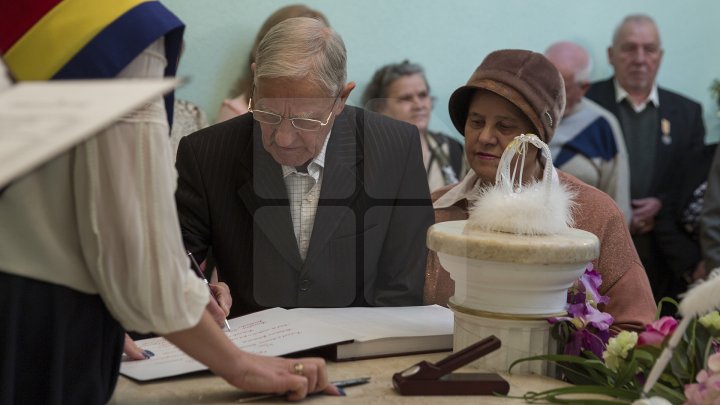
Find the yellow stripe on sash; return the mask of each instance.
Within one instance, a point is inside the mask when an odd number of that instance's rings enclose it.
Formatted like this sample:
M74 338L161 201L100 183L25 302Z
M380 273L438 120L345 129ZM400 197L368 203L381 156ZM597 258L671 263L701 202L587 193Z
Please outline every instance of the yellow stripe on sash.
M10 69L18 80L47 80L54 76L64 65L101 31L122 15L139 4L150 0L64 0L47 13L24 35L9 49L5 56L6 62Z

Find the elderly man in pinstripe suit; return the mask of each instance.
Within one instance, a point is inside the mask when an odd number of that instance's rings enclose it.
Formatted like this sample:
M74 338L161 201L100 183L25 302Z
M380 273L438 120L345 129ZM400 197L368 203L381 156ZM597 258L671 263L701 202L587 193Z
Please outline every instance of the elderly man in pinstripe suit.
M254 86L247 114L194 133L181 141L176 162L179 178L176 196L185 246L202 260L210 249L217 264L218 279L228 285L234 303L229 315L236 316L268 307L317 307L421 305L426 257L425 236L433 216L416 127L344 104L356 84L346 81L346 51L340 36L322 23L309 18L293 18L276 25L259 45L254 72Z

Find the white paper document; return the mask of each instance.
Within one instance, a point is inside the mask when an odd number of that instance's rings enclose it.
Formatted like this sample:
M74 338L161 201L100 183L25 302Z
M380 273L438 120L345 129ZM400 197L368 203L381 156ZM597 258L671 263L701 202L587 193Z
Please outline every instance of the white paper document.
M281 308L274 308L229 320L232 330L225 333L241 349L252 353L273 356L278 356L353 339L353 333L342 329L335 328L324 322L303 316ZM178 375L208 369L204 365L194 360L163 338L141 340L137 344L143 349L151 351L156 355L147 360L122 362L120 372L128 377L142 381Z
M55 81L21 82L9 85L6 80L0 89L0 188L88 138L106 127L119 118L144 104L168 92L178 85L178 79L112 79L108 80Z
M306 308L286 309L274 308L229 320L232 330L224 332L239 348L252 353L273 356L279 356L341 343L379 342L384 346L388 345L382 341L393 339L402 344L407 344L412 340L402 340L403 337L437 337L443 339L442 349L452 349L453 314L450 309L434 305L413 307L390 307ZM151 351L156 355L147 360L122 362L120 372L127 377L142 381L174 376L207 369L204 365L194 360L163 338L153 338L136 342L141 348ZM413 351L412 347L393 347L389 354Z

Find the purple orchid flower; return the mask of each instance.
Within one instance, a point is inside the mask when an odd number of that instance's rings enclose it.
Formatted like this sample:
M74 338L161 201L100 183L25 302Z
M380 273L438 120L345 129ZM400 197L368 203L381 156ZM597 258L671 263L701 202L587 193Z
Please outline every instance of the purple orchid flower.
M607 304L609 301L608 297L600 294L599 289L602 283L602 278L599 273L595 271L591 263L587 267L584 273L580 278L580 289L586 293L586 297L597 304Z
M551 318L548 320L552 324L559 322L569 322L572 326L564 350L564 354L579 355L583 350L588 350L601 358L610 336L610 327L614 320L611 315L596 309L599 303L607 304L609 301L608 297L600 295L599 291L602 281L601 275L593 269L592 264L588 264L584 274L579 280L568 292L568 301L567 308L568 316Z
M602 354L609 338L609 334L608 330L603 333L594 333L587 329L580 329L571 335L569 342L565 345L564 354L571 355L578 355L585 350L589 350L598 357L602 359Z

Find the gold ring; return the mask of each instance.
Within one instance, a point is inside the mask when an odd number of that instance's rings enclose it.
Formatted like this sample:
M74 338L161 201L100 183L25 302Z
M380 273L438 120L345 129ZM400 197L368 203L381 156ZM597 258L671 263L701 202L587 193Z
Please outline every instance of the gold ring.
M293 364L293 373L299 375L303 375L304 373L304 367L302 363L298 362Z

